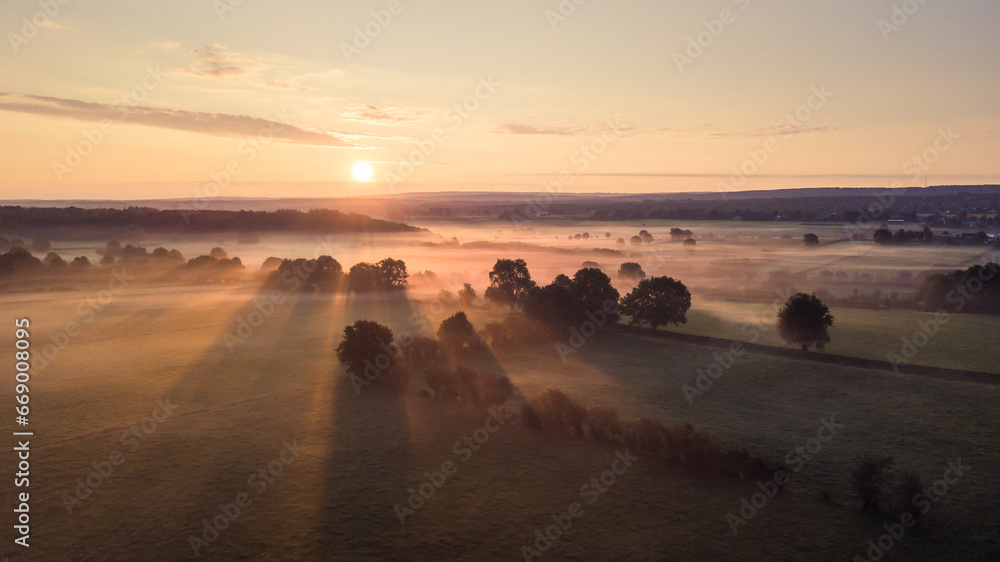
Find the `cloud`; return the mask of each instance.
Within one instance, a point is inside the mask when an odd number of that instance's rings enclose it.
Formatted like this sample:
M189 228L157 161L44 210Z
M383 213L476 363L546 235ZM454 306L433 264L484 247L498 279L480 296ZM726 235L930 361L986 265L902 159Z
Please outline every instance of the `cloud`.
M656 133L689 138L718 139L735 138L746 138L780 136L795 134L802 134L832 132L837 130L836 127L826 126L802 127L795 127L789 124L784 126L763 127L744 130L720 131L705 130L701 131L668 129L670 128L649 130L656 135Z
M743 130L689 130L665 128L656 128L636 129L629 127L620 127L616 130L620 136L647 135L666 136L691 139L717 139L780 136L795 134L822 133L836 131L835 127L826 126L800 127L796 128L790 125L779 127L765 127ZM504 123L496 131L502 134L527 135L573 136L591 136L599 133L605 128L582 125L567 125L539 126L516 123Z
M237 60L242 59L238 54L226 51L224 46L216 44L210 44L201 49L195 49L190 52L194 66L185 70L190 73L201 76L209 76L219 78L244 74L248 70L236 64Z
M507 123L500 126L498 132L507 134L526 135L545 135L568 136L575 136L585 134L592 129L586 126L568 126L538 127L531 125L511 123Z
M277 80L266 80L265 85L275 88L280 89L296 90L302 92L312 92L316 90L316 88L298 85L287 81Z
M272 132L276 141L280 142L333 147L366 148L352 140L363 136L342 132L333 132L301 128L286 124L287 118L276 111L277 120L234 114L198 112L160 107L140 106L125 106L113 104L88 102L77 100L12 93L0 93L0 110L74 119L94 122L103 120L120 121L147 126L206 134L215 136L236 137L256 136L266 129Z
M345 107L341 117L345 120L385 125L410 123L417 121L426 113L422 110L392 107L379 108L373 105L354 103L348 103Z

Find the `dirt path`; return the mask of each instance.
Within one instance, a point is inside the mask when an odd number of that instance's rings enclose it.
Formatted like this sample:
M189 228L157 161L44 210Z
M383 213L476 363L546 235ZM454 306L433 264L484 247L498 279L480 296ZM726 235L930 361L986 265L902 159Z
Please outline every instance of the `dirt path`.
M774 356L789 359L806 360L896 373L904 375L912 375L929 377L946 380L996 385L1000 384L1000 375L991 373L917 365L898 365L894 368L891 362L829 354L820 352L770 346L714 337L684 334L618 324L614 328L620 331L640 336L678 341L691 344L727 349L734 343L738 343L751 353Z

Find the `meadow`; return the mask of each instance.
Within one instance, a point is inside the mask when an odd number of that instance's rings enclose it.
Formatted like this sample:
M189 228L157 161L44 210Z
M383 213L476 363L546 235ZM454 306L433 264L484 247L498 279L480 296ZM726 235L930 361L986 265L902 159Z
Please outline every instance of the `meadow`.
M462 360L471 367L508 376L516 388L507 419L474 450L455 445L491 426L488 417L426 400L415 393L425 386L418 375L403 396L349 384L333 353L347 325L358 319L375 319L401 334L415 331L422 317L433 327L459 309L437 295L471 281L481 295L491 263L499 256L524 257L540 283L591 258L608 267L630 259L651 264L649 274L676 270L695 295L688 323L670 330L742 340L740 326L757 320L771 304L699 297L698 289L718 283L711 263L737 254L741 240L701 241L693 254L663 243L659 260L650 249L625 249L613 255L565 238L592 225L568 224L521 238L493 226L441 228L410 240L327 239L329 251L348 268L357 259L405 258L414 278L405 296L278 293L261 290L251 281L225 285L126 284L98 306L80 307L97 296L100 288L18 291L0 296L4 319L29 316L37 358L33 372L32 545L18 560L218 560L513 560L576 501L583 511L541 559L694 560L842 560L862 556L883 533L884 518L861 514L849 478L854 458L867 451L894 456L898 467L918 470L929 484L942 477L951 461L972 467L933 504L931 532L908 532L884 554L883 560L983 560L1000 556L1000 431L990 417L1000 401L1000 386L933 379L747 353L734 359L709 389L689 400L683 389L718 359L718 349L608 329L563 360L553 344L471 353ZM758 488L754 484L678 472L653 459L638 459L596 498L580 490L614 463L616 448L527 428L520 420L520 402L548 387L560 388L584 405L611 405L625 418L652 416L671 423L690 423L770 461L790 466L789 454L813 439L826 420L844 426L794 473L789 484L734 532L727 521ZM827 352L881 359L928 314L910 310L832 310L837 320ZM916 358L927 364L996 372L996 318L957 314ZM772 267L807 269L819 257L779 236L765 236L750 247ZM250 252L217 238L248 265L248 274L268 255L309 255L316 241L264 240ZM451 462L456 470L402 523L395 508ZM881 268L859 245L844 243L821 247L842 268ZM961 248L909 261L961 264L975 256ZM181 247L187 258L206 250L205 243L148 240L146 246ZM477 306L466 311L477 328L502 317L501 311ZM495 232L493 243L465 247L448 242L486 240ZM255 313L262 320L248 331L240 327ZM769 329L757 343L780 344ZM12 510L14 498L4 489L3 509ZM630 233L636 225L615 225L610 232ZM67 334L66 323L77 322L80 330ZM667 226L649 228L660 239ZM6 393L0 407L14 407Z

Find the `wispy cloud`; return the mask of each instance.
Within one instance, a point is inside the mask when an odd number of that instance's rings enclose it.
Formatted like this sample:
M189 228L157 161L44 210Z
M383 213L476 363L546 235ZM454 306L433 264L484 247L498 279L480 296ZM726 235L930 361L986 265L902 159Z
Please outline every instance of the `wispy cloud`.
M278 89L293 90L301 92L311 92L316 90L316 88L306 86L302 86L288 81L278 80L267 80L264 84L270 87Z
M545 135L568 136L574 136L586 134L591 131L591 127L583 126L562 126L540 127L525 124L509 123L505 123L500 126L498 132L507 134L526 135Z
M648 135L695 139L719 139L763 137L796 134L822 133L836 131L836 127L826 126L802 127L797 128L790 126L780 127L763 127L751 129L719 130L706 129L702 130L690 130L666 128L651 128L639 129L627 127L617 129L619 136ZM525 135L572 136L591 136L600 132L604 128L595 126L583 125L568 125L564 124L539 126L520 123L503 123L496 131L501 134Z
M131 106L127 108L113 104L88 102L77 100L12 93L0 93L0 110L59 117L88 121L115 120L127 119L128 123L218 136L241 137L256 135L266 128L274 132L275 140L281 142L334 147L365 148L352 140L366 136L343 132L334 132L299 128L279 121L237 114L199 112L159 107L141 106Z
M219 78L244 74L247 70L242 66L236 64L242 57L235 53L226 51L224 46L216 44L210 44L201 49L195 49L190 52L193 64L191 68L185 70L190 73L201 76L209 76Z
M377 124L403 124L417 121L425 115L426 111L409 108L390 107L380 108L374 105L355 103L349 103L345 107L341 117L345 120Z

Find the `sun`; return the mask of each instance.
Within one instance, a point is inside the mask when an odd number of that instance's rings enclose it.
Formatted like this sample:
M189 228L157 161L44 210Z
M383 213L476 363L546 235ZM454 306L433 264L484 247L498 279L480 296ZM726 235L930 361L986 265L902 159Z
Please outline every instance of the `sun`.
M366 161L359 161L353 165L351 172L354 179L359 182L366 182L371 181L374 176L374 169L370 163Z

